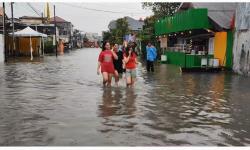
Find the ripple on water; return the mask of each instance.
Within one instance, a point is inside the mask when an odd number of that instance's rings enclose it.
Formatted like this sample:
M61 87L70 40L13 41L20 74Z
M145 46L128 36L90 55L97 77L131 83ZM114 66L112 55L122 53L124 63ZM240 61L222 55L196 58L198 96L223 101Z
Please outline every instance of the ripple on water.
M135 88L126 88L125 80L121 79L119 87L103 88L101 76L96 75L97 60L100 49L82 49L57 57L47 56L40 60L33 63L23 61L19 62L15 61L11 63L0 66L0 145L25 145L29 146L50 145L60 146L65 145L98 146L106 145L131 146L191 146L210 145L215 146L250 145L250 123L248 115L250 103L248 91L250 79L226 74L180 73L177 66L162 64L156 64L155 73L147 73L144 63L137 70L138 76Z

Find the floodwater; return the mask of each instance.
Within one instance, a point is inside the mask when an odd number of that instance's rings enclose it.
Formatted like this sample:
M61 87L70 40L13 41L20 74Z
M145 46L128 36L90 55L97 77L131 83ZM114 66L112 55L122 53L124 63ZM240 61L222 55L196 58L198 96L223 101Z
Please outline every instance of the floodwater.
M103 88L101 78L96 73L98 49L80 49L59 57L51 56L32 62L23 60L0 65L0 146L41 146L45 145L54 146L166 146L209 146L250 145L250 78L231 74L221 73L214 74L204 73L180 73L178 67L164 64L157 64L155 73L147 73L143 64L139 65L137 82L135 88L126 88L123 79L118 88Z

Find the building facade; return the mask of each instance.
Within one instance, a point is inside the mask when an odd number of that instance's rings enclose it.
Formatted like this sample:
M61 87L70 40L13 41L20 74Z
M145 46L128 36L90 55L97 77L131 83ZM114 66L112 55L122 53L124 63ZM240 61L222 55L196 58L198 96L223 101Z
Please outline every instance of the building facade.
M230 69L232 68L232 57L233 35L231 24L232 20L233 20L236 7L236 3L182 3L178 11L173 16L160 19L155 23L155 33L160 42L164 41L165 44L160 44L164 50L167 57L167 63L174 64L186 68L193 68L206 66L212 67L216 67L220 66Z
M67 48L71 48L72 47L72 43L73 29L73 25L72 23L67 21L60 17L56 16L54 21L54 17L50 18L50 23L53 24L56 22L56 26L58 27L59 37L59 39L63 40L63 41L67 46Z
M237 73L244 75L250 76L250 43L250 16L250 7L249 3L239 3L236 10L235 23L234 43L233 52L233 70Z
M126 16L127 17L123 17L127 20L128 24L128 25L132 32L138 32L142 30L144 24L143 20L137 20L133 18ZM114 20L110 22L108 26L109 30L115 29L116 27L116 20Z

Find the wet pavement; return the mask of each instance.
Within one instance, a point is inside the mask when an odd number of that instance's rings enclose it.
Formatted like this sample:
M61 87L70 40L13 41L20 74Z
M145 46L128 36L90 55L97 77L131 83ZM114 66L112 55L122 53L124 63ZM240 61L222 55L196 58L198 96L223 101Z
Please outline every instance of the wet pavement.
M168 146L209 146L250 145L250 78L226 73L209 74L205 73L193 73L181 74L178 67L172 65L158 64L155 73L147 73L143 64L139 66L137 73L138 77L134 88L126 88L123 80L118 88L103 88L101 77L96 74L98 49L91 49L77 50L59 57L49 56L33 62L23 60L0 65L0 146L41 146L45 145L56 146Z

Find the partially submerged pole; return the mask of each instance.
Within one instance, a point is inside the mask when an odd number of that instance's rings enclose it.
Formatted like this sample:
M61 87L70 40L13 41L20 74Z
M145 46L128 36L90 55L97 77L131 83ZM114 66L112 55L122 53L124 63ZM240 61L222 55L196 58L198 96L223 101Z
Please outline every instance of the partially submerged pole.
M3 1L3 43L4 47L3 45L4 51L4 62L6 63L7 62L7 58L6 43L6 25L5 10L5 4Z
M15 49L14 51L15 46L14 33L14 21L13 8L13 3L15 2L11 2L11 9L12 23L12 55L15 56Z
M44 39L45 38L41 37L40 42L42 42L42 46L40 43L41 51L41 55L44 56ZM45 14L41 13L42 21L43 24L45 24L44 15ZM45 32L44 34L46 34Z
M56 48L55 46L56 52L56 58L57 56L57 42L56 29L56 21L55 8L55 4L54 6L54 26L55 30L54 28L55 32L55 44Z
M30 50L31 58L31 62L33 59L33 50L32 45L31 34L30 36Z
M44 57L44 38L42 36L42 43L43 45L42 54Z

